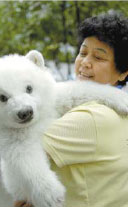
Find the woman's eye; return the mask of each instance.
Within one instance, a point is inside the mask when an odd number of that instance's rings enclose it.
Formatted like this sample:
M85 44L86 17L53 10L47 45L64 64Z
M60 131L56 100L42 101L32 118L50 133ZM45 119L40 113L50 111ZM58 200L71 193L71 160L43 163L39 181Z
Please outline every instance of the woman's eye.
M3 102L7 102L8 101L8 97L2 94L0 96L0 101Z
M88 54L80 52L80 56L83 57L87 55Z
M94 57L98 60L103 60L103 58L101 57L96 56Z
M30 94L32 93L33 89L31 85L28 85L26 88L26 92Z

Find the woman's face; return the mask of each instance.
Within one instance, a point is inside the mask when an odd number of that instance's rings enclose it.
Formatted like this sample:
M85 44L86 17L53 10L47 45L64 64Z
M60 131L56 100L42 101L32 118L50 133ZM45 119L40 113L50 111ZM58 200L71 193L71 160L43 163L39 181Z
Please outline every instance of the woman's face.
M113 49L103 42L99 41L96 37L87 37L83 42L81 46L80 51L75 61L75 70L77 78L81 80L90 80L105 84L107 84L116 85L117 81L122 79L121 78L122 74L119 73L116 68L114 60L114 53Z

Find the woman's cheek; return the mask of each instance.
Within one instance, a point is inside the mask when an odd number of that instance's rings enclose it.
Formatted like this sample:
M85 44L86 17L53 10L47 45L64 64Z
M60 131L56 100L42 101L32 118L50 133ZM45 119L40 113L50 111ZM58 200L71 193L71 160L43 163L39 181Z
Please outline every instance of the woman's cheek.
M75 73L78 74L79 73L79 69L81 64L81 61L80 60L76 60L75 65Z

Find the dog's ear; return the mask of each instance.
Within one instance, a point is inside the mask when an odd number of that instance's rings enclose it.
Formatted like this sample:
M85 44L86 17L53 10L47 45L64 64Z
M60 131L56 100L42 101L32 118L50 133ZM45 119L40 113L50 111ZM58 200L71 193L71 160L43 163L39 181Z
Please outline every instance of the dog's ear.
M39 67L43 69L45 67L44 64L44 59L41 53L35 50L32 50L28 52L25 57L27 58Z

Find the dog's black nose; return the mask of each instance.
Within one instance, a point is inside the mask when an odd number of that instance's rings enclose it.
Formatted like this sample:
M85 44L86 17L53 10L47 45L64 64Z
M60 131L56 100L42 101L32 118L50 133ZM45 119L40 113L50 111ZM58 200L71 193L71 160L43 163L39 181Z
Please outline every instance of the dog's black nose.
M31 120L33 117L33 111L32 107L28 107L30 108L20 110L17 115L18 115L18 118L22 121L26 122Z

